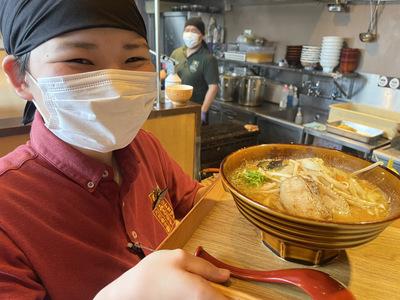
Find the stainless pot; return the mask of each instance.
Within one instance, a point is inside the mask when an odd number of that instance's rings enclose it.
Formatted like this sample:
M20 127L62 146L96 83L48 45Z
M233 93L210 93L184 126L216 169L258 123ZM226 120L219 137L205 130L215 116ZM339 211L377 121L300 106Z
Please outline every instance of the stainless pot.
M233 75L221 74L219 77L219 92L218 96L219 100L227 102L233 101L237 99L237 89L238 81L240 77L238 76Z
M263 100L266 99L267 94L267 82L266 78L259 76L248 76L241 78L239 85L238 98L238 104L246 106L257 106L261 105Z

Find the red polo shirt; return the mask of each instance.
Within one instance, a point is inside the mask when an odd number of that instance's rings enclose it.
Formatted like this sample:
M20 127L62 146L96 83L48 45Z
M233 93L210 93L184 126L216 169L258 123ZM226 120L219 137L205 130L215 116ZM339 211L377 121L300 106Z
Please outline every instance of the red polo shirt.
M195 195L200 186L184 173L178 165L171 159L152 135L141 130L131 145L114 153L123 178L120 186L115 182L112 168L85 155L60 140L45 127L40 116L36 115L31 132L30 141L0 160L0 299L92 299L99 290L137 263L140 259L127 248L127 242L137 242L146 247L153 249L164 239L173 225L173 217L183 217L192 207ZM165 198L159 196L159 191L168 188Z

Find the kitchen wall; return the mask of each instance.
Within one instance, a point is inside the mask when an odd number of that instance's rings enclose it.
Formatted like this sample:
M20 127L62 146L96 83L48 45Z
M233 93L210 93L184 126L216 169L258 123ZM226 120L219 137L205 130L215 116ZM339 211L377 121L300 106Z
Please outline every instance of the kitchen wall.
M400 77L400 4L386 4L379 15L378 30L379 36L376 42L368 44L360 42L358 38L359 33L367 30L369 19L369 5L351 5L349 13L329 13L324 3L310 3L308 4L294 4L239 6L234 5L231 11L225 13L225 20L228 41L235 41L236 37L245 29L253 29L254 34L262 36L271 41L276 41L278 45L276 56L276 60L284 58L287 45L306 44L319 45L323 36L330 35L337 35L345 37L349 46L361 49L362 53L362 58L358 72L361 72L364 80L363 87L358 94L353 97L354 102L365 102L372 105L381 105L383 100L387 108L400 111L400 90L395 91L385 88L377 87L377 74Z
M353 96L352 101L357 103L361 103L369 105L376 106L390 110L400 112L400 89L394 90L390 88L386 88L378 87L377 84L380 75L368 73L360 73L362 80L356 81L362 85L356 83L355 90L358 92Z
M363 57L359 70L361 72L400 76L399 66L400 62L400 4L386 4L380 16L378 25L379 39L374 43L366 44L358 40L359 33L367 30L369 19L369 5L351 5L349 13L329 13L325 4L317 3L311 4L260 5L248 6L233 6L232 11L226 13L225 18L228 41L234 41L239 34L246 28L252 29L256 35L263 36L270 40L278 43L277 57L282 58L285 54L285 47L289 44L306 44L319 45L323 36L330 35L345 36L349 46L362 49Z

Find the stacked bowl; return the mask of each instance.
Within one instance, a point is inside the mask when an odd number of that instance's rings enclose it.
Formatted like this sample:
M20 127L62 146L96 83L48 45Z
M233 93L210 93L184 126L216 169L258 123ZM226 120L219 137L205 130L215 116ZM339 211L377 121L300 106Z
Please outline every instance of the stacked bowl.
M303 46L301 56L301 63L303 67L307 70L313 70L317 65L320 59L321 47L313 46Z
M289 66L298 67L300 66L300 60L302 52L302 47L304 46L298 45L296 46L287 46L286 59L287 62Z
M343 48L342 53L341 51L340 65L339 70L340 68L340 72L345 74L354 72L357 68L359 63L360 55L360 50L355 48Z
M334 36L325 36L327 37L323 37L322 46L321 52L320 63L323 68L323 71L329 73L333 72L334 68L339 64L340 55L344 40L342 37Z

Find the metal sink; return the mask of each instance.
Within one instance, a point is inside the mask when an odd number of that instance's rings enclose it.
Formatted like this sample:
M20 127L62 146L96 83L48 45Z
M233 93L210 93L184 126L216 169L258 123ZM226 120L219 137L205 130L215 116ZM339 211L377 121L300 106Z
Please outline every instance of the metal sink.
M295 123L295 119L297 112L297 108L289 108L285 110L269 112L267 116L258 118L258 124L260 129L259 142L262 143L296 143L300 144L304 142L304 126ZM327 112L304 106L302 108L303 120L303 124L315 121L326 123L328 116Z
M323 111L319 111L312 108L306 107L302 107L301 110L302 110L303 120L303 124L308 123L315 121L322 123L326 123L328 118L328 113ZM269 115L272 117L283 120L289 122L294 123L297 112L297 108L289 108L284 110L272 112Z

